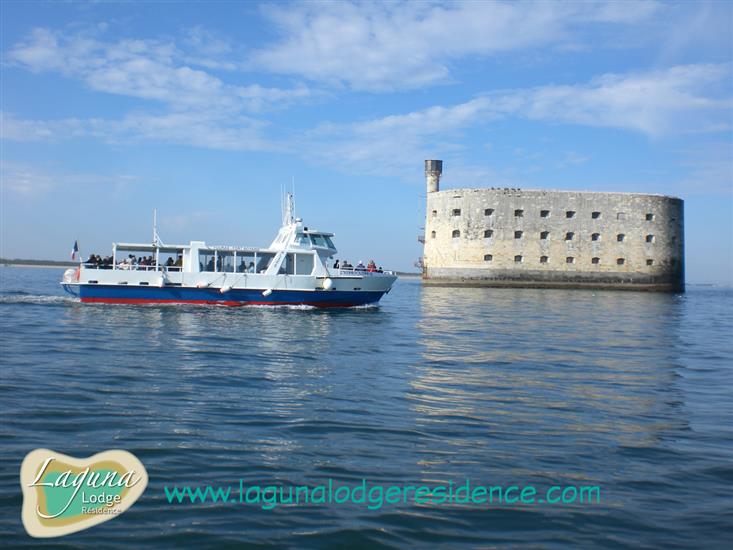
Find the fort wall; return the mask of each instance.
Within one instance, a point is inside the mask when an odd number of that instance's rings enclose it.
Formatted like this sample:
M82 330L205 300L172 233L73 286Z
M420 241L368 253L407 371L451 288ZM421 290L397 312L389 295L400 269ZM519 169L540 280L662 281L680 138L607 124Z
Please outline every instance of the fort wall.
M423 266L423 279L430 284L467 284L497 286L620 288L670 291L684 291L684 205L681 199L667 196L646 194L509 189L459 189L439 190L439 180L442 163L426 160L427 194Z

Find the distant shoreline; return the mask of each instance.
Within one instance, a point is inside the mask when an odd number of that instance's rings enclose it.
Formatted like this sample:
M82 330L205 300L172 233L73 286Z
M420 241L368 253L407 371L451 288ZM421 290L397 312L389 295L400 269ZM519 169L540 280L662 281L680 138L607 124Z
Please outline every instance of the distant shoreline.
M47 260L14 259L4 259L0 258L0 265L7 267L39 268L63 268L76 267L80 264L77 262L71 262Z
M37 268L48 269L52 268L59 269L74 267L78 267L78 264L55 264L57 265L49 264L38 264L6 263L0 264L4 267L15 268Z

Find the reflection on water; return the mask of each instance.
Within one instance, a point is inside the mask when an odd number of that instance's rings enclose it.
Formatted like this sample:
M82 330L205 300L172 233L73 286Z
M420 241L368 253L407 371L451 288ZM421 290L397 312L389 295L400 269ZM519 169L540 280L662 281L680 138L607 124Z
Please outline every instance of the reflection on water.
M546 438L592 438L602 434L619 445L641 445L659 439L666 429L685 429L686 423L666 410L684 406L684 395L676 383L684 367L680 362L680 325L684 305L679 296L669 294L498 289L452 289L428 286L422 291L420 328L423 366L414 382L416 407L429 423L443 423L446 416L487 419L482 425L488 438L521 435Z
M603 545L694 546L697 540L722 541L727 531L721 510L730 499L723 489L733 483L733 350L730 313L733 296L729 291L691 291L684 295L609 292L422 287L418 281L400 281L379 308L332 311L311 309L82 305L62 298L54 274L41 270L5 270L0 297L0 329L4 335L0 402L4 415L0 453L0 530L13 544L25 540L19 521L17 471L24 453L38 446L84 456L109 448L128 448L145 462L151 481L145 496L125 516L125 529L108 528L121 546L239 545L245 542L270 546L412 546L431 545L566 547L569 542L589 547ZM287 508L272 512L234 507L171 507L162 501L162 485L174 483L313 483L332 478L340 482L445 483L468 477L478 483L593 484L603 487L604 502L596 507L472 510L463 508L397 507L369 513L358 507ZM94 532L76 536L74 544L96 548Z

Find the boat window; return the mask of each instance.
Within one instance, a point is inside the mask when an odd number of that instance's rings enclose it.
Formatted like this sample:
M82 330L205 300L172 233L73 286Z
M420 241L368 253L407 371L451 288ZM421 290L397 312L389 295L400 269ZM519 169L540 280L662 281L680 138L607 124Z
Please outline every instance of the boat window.
M256 273L262 273L267 270L267 269L274 258L275 254L276 253L262 252L257 254Z
M306 246L310 244L310 240L308 236L309 235L302 234L298 234L296 238L296 244L304 246Z
M214 251L199 251L199 267L200 271L215 272L215 255Z
M278 274L297 275L309 275L312 273L314 266L314 254L302 254L288 253L285 258L285 260L281 266Z
M115 260L116 264L115 269L146 271L153 271L158 269L156 262L156 248L143 248L135 249L126 247L124 248L117 248ZM162 264L165 265L165 260L169 255L173 255L172 265L178 256L174 254L166 254L161 252L158 261L162 260ZM88 262L84 266L94 268L103 268ZM177 269L180 270L182 263L177 263ZM112 268L111 262L108 268Z
M314 264L314 254L295 254L296 262L296 275L309 275L313 272Z
M332 249L336 249L332 241L329 236L318 234L311 234L310 237L311 241L314 246L325 247L331 248Z
M310 237L311 241L314 246L325 246L325 242L322 236L320 235L315 235L311 234Z
M217 272L234 272L234 261L233 252L225 251L217 251Z
M284 261L280 267L279 274L295 275L295 267L294 254L289 252L286 256Z
M236 269L236 273L254 273L255 269L255 254L252 252L237 252Z
M180 270L180 267L174 267L177 259L177 254L169 252L165 252L161 251L159 254L159 264L164 267L169 271Z

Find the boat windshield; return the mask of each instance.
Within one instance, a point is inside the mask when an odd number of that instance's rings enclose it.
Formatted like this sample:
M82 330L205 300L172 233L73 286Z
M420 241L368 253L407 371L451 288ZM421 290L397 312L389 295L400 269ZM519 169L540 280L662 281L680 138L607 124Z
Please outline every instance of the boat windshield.
M331 248L335 248L332 241L329 237L325 235L315 234L311 234L310 237L312 244L315 246Z

